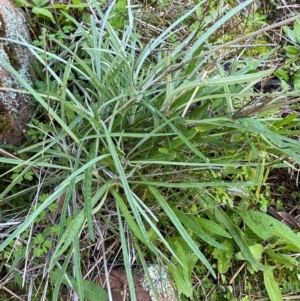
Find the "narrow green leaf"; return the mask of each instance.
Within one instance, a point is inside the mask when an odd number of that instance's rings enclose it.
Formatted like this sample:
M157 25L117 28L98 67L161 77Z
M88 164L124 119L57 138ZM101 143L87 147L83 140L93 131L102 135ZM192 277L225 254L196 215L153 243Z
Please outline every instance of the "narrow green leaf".
M134 242L133 243L134 245L138 255L139 260L141 263L147 280L151 289L151 291L154 297L154 300L152 301L159 301L155 287L153 283L153 279L151 277L149 273L147 264L146 263L144 254L141 249L138 243Z
M63 282L65 278L64 276L68 267L69 267L70 261L73 254L73 250L71 249L70 249L64 260L64 262L62 266L59 270L51 271L50 274L50 278L51 280L54 284L54 288L52 297L52 301L56 301L60 299L59 298L58 296L60 291L61 284L65 282Z
M115 199L119 208L123 215L126 221L134 236L147 245L148 245L148 243L143 234L131 215L124 201L117 191L116 190L112 188L110 191Z
M110 191L116 200L119 207L127 223L134 235L144 243L153 253L153 254L157 254L157 252L150 243L150 239L147 234L146 238L143 234L142 234L140 229L135 222L128 209L127 206L120 195L113 189L110 189ZM170 252L173 256L179 260L174 252L168 243L165 238L156 226L146 214L146 213L141 210L143 209L139 209L141 214L154 232L164 245Z
M292 150L295 149L299 149L300 145L299 141L280 135L270 129L260 121L253 118L246 118L242 121L237 123L236 125L240 130L244 130L247 132L252 132L260 135L267 143L267 144L280 150L280 152L289 156L295 160L295 162L300 163L300 159L297 151Z
M64 233L62 237L58 243L54 252L51 258L49 266L49 270L51 270L56 262L59 258L75 240L75 237L79 235L82 228L82 226L85 220L85 216L83 211L81 211L74 219L70 224Z
M84 188L85 206L85 211L89 234L91 239L94 243L95 237L93 228L93 224L92 203L92 186L93 168L93 164L86 169L85 174L85 181L84 185L85 189ZM92 145L91 145L87 159L87 161L89 161L93 159L96 155L95 153L97 140L96 139Z
M196 254L200 261L201 261L216 279L216 275L213 269L208 261L198 248L194 241L191 238L184 228L175 214L171 208L160 193L157 190L157 189L151 186L147 186L148 189L155 198L169 218L181 235L184 240L192 251Z
M85 220L85 213L84 211L80 211L80 212L74 219L70 224L59 241L49 263L49 270L51 270L52 269L59 258L67 249L73 242L75 239L75 237L78 237L82 228L82 226ZM102 186L92 200L92 206L96 205L95 204L104 193L109 189L110 183L106 183L108 184Z
M180 210L173 206L171 206L172 209L181 223L185 225L186 228L191 230L201 239L205 242L219 249L226 250L227 248L223 245L219 243L202 230L200 226L198 225L189 217Z
M183 92L199 87L221 86L234 85L238 84L239 83L245 83L249 82L254 84L259 81L264 77L268 76L269 75L274 71L272 70L263 70L265 71L260 71L255 73L235 76L235 75L222 78L213 78L201 81L198 80L186 82L180 86L171 93L170 94L166 100L166 104L167 103L171 102L172 99L182 92Z
M69 205L69 201L70 201L72 197L76 197L76 195L75 182L76 178L74 178L70 181L63 203L63 207L61 211L61 216L59 224L59 234L58 238L60 239L65 231L65 227L67 212ZM81 143L78 147L77 154L73 170L74 171L78 170L83 147L83 143Z
M136 298L134 282L132 273L131 268L131 261L130 259L131 257L129 253L127 248L129 247L128 240L129 240L128 236L126 239L125 234L125 232L128 233L123 227L122 215L118 207L117 208L117 212L119 228L119 234L120 236L122 249L124 261L125 271L126 269L127 282L129 286L130 296L130 300L134 301L138 300Z
M278 128L283 127L281 126L289 125L297 116L297 114L295 113L291 114L288 114L286 117L274 122L273 126L277 127Z
M78 236L75 236L74 238L73 247L74 253L73 259L75 271L75 276L76 276L75 280L76 282L75 289L78 295L80 301L84 301L85 298L84 293L83 281L81 269L81 260L80 249L79 240Z
M182 136L183 134L186 140L187 141L191 140L199 131L199 127L198 130L195 126L195 128L189 130L183 131L182 132ZM179 137L175 137L177 138L172 139L171 143L169 144L168 145L169 148L173 150L178 148L184 144L184 140L183 142Z
M141 217L137 209L136 200L133 198L130 187L125 174L124 167L121 162L117 152L111 136L104 122L102 121L101 120L101 125L102 125L105 136L110 153L110 154L113 159L115 168L117 171L119 178L119 180L122 184L124 191L126 197L134 216L139 227L143 234L145 241L147 238L147 234L143 223L141 219Z
M275 279L272 270L268 270L263 272L264 278L264 283L268 294L271 301L283 301L282 295L278 284Z

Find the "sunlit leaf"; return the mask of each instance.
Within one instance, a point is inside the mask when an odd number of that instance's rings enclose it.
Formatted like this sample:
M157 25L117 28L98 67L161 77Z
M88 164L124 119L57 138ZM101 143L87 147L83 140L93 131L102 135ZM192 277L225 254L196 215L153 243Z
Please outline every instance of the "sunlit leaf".
M55 21L52 13L48 9L39 7L35 7L32 9L32 13L36 14L37 16L42 17L51 21L53 22L51 23L55 23Z

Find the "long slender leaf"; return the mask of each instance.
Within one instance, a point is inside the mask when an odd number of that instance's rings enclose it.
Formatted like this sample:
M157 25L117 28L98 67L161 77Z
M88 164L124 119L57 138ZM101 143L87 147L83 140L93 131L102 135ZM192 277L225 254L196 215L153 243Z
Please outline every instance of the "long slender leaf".
M90 166L85 172L85 188L84 192L85 200L85 208L86 218L88 226L90 236L92 241L95 241L95 237L93 229L93 225L92 204L92 186L93 170L93 166ZM95 148L95 143L97 143L97 141L95 141L92 146L90 150L89 157L88 155L87 161L90 161L96 155L95 152L96 146Z
M199 259L206 267L211 273L213 277L217 277L213 269L206 258L205 257L200 251L193 240L191 239L189 235L184 228L171 208L164 199L157 189L151 186L147 186L147 188L151 193L155 199L159 204L162 208L178 231L191 249L197 256Z
M125 231L127 232L124 228L122 219L121 214L118 207L117 208L118 220L121 242L125 268L130 292L130 299L133 301L137 301L136 296L134 282L131 267L131 260L130 255L128 252L128 247L131 245L128 245L128 238L126 239L125 235Z

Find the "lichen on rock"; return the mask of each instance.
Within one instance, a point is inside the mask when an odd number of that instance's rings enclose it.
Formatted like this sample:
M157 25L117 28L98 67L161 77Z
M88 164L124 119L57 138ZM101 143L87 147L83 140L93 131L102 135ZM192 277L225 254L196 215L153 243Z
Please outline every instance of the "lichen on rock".
M0 90L0 116L2 121L0 125L0 143L7 143L17 145L21 143L25 136L26 126L32 116L34 109L30 95L18 91L24 90L23 86L13 74L9 72L2 62L0 62L0 88L13 89L9 91ZM28 43L31 43L29 32L26 26L26 21L21 9L8 0L0 0L0 38L13 40L15 41L24 40ZM5 40L0 40L0 57L9 63L20 75L26 82L32 85L32 69L30 63L30 51L25 47L11 41Z
M110 291L113 301L127 301L131 300L129 292L128 282L126 272L124 266L110 268L109 275L99 274L97 283L106 290L110 287ZM148 272L150 277L157 296L157 301L178 301L177 295L170 276L166 270L166 269L156 264L148 265ZM144 272L141 268L133 269L132 274L136 297L137 301L156 301L155 295L152 291L151 286ZM109 286L107 284L107 280L110 282Z

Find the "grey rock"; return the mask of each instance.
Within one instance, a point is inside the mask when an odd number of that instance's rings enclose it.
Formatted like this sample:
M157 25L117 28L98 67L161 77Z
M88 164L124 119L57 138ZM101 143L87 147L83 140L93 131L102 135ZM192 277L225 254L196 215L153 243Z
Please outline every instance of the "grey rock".
M24 140L26 131L27 124L30 120L34 111L34 107L30 95L18 92L25 89L13 74L9 72L2 62L0 62L0 88L5 88L0 91L0 143L4 143L18 145ZM0 38L10 39L19 41L23 38L26 42L31 43L29 32L26 25L25 17L21 9L8 0L0 0ZM0 57L8 62L21 76L28 83L32 86L32 77L33 73L30 62L30 52L28 48L13 42L0 40Z

